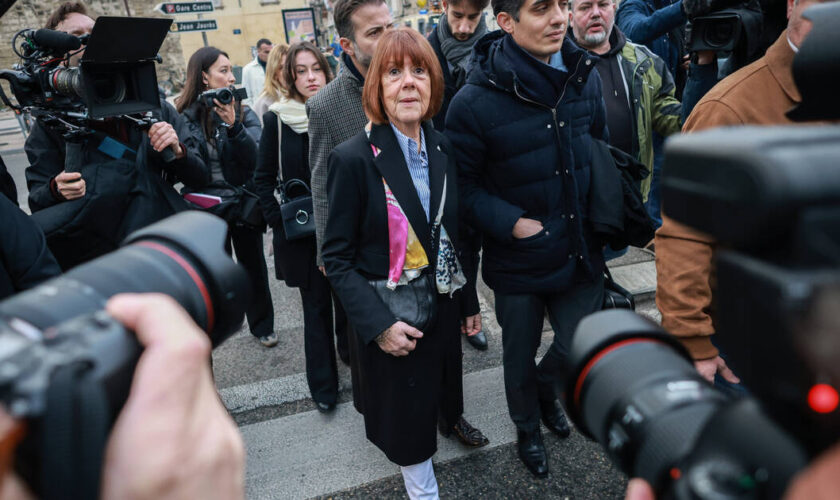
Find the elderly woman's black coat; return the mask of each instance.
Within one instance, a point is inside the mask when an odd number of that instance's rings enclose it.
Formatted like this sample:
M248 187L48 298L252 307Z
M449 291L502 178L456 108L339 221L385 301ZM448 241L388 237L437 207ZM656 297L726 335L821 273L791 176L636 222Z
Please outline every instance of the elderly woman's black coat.
M322 251L327 274L345 309L356 338L354 357L354 401L357 409L364 414L367 438L383 450L391 461L404 466L419 463L431 457L436 451L436 425L445 354L460 334L457 302L447 296L439 295L438 322L417 341L415 350L405 357L395 357L381 350L374 339L397 320L369 284L369 280L387 278L389 267L389 232L383 176L399 202L431 261L428 272L434 272L437 249L431 238L431 231L400 147L389 124L372 126L369 139L364 131L336 147L330 156L328 184L329 214ZM429 161L430 205L433 220L441 199L446 176L446 198L442 223L457 249L458 214L455 158L446 139L427 123L423 127ZM372 144L382 151L374 158Z

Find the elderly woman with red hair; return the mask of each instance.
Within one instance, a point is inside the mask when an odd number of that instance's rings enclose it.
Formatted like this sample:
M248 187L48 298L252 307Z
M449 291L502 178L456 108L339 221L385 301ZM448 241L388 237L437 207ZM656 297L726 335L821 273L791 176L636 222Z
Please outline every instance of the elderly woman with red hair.
M430 120L440 107L444 86L441 69L431 46L418 32L404 28L386 32L379 42L364 82L363 105L370 122L361 133L335 148L328 161L329 216L322 251L327 275L346 310L355 337L351 352L354 371L354 404L364 416L367 437L393 462L401 466L409 498L437 498L438 490L430 457L436 452L436 426L446 350L460 348L460 313L452 295L466 283L456 252L458 223L455 155L448 141L432 127Z

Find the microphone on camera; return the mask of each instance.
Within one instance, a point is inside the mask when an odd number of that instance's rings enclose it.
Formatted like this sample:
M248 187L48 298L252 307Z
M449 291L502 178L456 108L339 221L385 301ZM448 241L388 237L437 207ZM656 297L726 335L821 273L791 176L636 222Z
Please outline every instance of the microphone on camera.
M48 29L39 29L37 30L30 30L26 33L26 37L29 38L42 48L50 49L57 54L61 54L81 48L81 40L76 36L60 31Z

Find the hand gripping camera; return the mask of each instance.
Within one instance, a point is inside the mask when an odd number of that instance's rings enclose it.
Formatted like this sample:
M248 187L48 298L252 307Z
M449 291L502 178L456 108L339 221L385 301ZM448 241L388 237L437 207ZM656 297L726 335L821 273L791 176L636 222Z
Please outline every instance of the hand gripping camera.
M242 101L248 97L246 88L222 87L224 88L213 89L202 92L197 99L207 107L212 109L215 105L214 100L218 100L221 104L229 104L235 100L238 101Z
M16 451L16 469L41 498L97 498L106 437L128 395L132 375L141 349L134 335L102 310L108 298L121 292L159 292L173 297L208 335L214 348L240 327L249 298L246 273L224 252L228 225L221 219L203 212L190 211L169 218L130 235L122 249L75 268L64 275L0 302L0 403L11 416L26 424L26 436Z

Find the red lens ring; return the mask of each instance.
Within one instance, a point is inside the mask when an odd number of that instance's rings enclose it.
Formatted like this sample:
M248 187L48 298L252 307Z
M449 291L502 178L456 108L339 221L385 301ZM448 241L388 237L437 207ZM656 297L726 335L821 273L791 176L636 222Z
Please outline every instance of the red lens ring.
M213 307L209 292L206 286L197 271L181 256L166 246L156 243L148 241L143 241L135 244L158 251L174 260L177 264L183 268L193 281L198 289L203 299L207 313L206 321L208 333L212 332L215 320Z
M574 403L576 408L580 408L580 396L584 382L588 374L595 365L604 357L608 354L620 348L637 343L663 343L657 340L646 338L632 338L611 344L603 349L597 354L591 358L589 362L584 366L576 380L574 392Z

